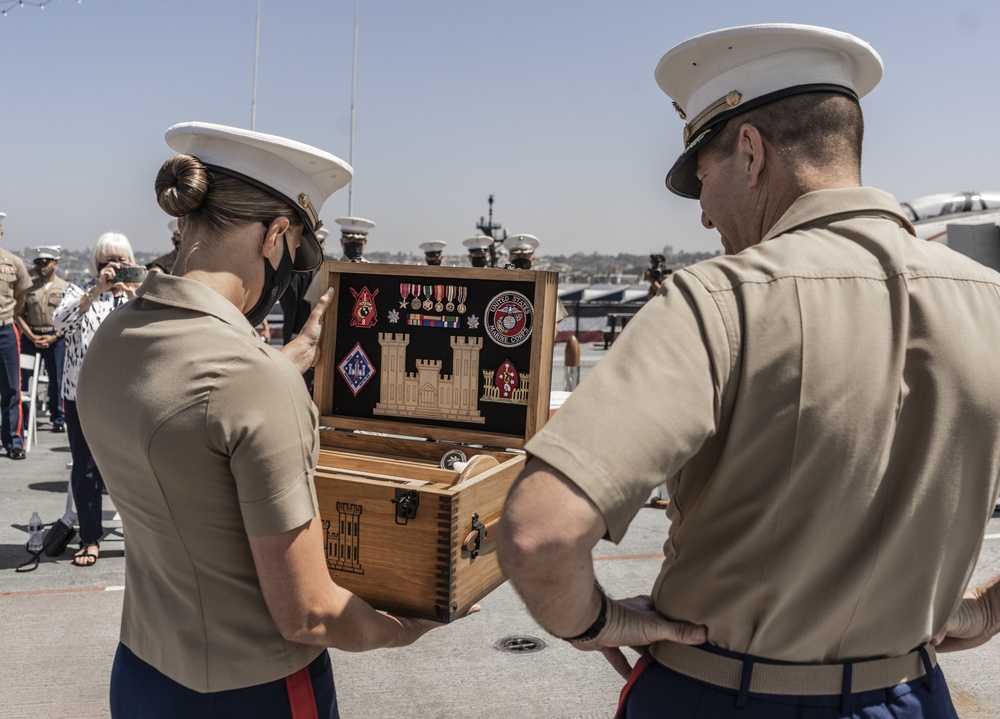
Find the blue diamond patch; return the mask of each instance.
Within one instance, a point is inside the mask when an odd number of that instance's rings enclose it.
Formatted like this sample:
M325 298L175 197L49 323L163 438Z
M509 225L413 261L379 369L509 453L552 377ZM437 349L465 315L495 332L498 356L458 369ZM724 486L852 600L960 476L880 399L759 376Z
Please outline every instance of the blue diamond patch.
M356 397L368 382L374 377L376 370L359 343L358 343L338 365L338 370Z

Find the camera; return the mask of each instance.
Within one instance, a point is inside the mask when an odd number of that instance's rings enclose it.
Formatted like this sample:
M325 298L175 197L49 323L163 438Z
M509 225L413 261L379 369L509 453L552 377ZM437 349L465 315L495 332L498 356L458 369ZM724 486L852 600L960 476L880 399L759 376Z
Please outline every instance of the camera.
M650 254L650 266L644 271L644 281L655 282L660 283L665 275L671 272L664 267L666 261L665 256L661 254Z
M145 267L139 266L127 266L116 269L114 277L114 283L139 284L144 280L148 272Z

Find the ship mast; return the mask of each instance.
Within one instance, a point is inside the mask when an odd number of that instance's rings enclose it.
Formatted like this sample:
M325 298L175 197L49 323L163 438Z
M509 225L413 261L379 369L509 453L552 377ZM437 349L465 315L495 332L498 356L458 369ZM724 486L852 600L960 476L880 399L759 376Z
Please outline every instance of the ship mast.
M488 198L489 210L488 217L488 221L481 217L476 227L486 236L492 239L492 243L489 247L490 258L489 263L489 267L497 267L498 257L497 249L507 237L507 233L504 229L501 236L502 225L493 223L493 209L494 197L491 193Z

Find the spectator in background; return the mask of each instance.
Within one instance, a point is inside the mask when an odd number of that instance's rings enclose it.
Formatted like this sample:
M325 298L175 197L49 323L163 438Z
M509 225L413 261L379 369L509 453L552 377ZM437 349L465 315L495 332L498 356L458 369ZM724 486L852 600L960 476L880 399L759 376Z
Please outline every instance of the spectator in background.
M527 234L517 234L507 238L503 244L510 254L510 265L517 269L532 270L534 262L534 254L541 242L534 236ZM569 314L562 300L557 298L555 316L555 332L558 337L559 323Z
M469 250L469 260L472 267L486 267L489 263L489 249L493 243L493 238L483 235L479 235L463 241L463 245Z
M671 274L673 271L665 266L666 262L665 256L661 254L652 254L650 257L650 267L645 271L643 280L651 284L647 293L647 301L656 295L659 291L665 276Z
M65 432L65 418L62 401L61 386L64 365L65 343L63 333L54 327L53 315L69 285L67 281L56 274L61 249L56 246L42 246L33 249L33 262L35 277L31 286L27 291L23 311L17 318L22 331L21 344L21 354L33 356L37 353L42 357L48 378L48 401L47 406L52 432ZM22 388L26 386L28 375L22 378Z
M95 564L99 556L99 542L105 533L102 524L102 502L103 478L95 462L82 429L77 408L77 381L84 356L100 324L117 307L135 298L135 290L138 285L115 282L116 271L120 268L134 265L134 253L126 235L110 232L99 237L91 252L91 265L96 274L96 278L80 286L69 284L53 317L53 326L66 337L66 351L62 388L68 436L73 463L71 471L71 486L78 516L81 547L72 560L76 567L89 567ZM124 397L109 395L103 399L102 411L128 413Z
M0 435L7 457L16 460L25 459L26 455L23 445L22 426L23 422L20 395L20 366L19 333L14 318L20 316L25 298L26 291L32 284L21 258L0 247ZM0 213L1 224L7 213ZM0 241L3 237L3 230L0 226Z
M335 220L341 227L341 236L340 240L343 250L341 261L360 262L366 263L370 261L363 256L367 243L367 234L375 227L375 223L367 219L354 217L342 217Z
M438 266L442 265L443 251L446 246L445 241L436 240L423 243L418 247L425 253L425 260L427 265Z
M181 241L181 233L177 219L172 219L168 224L168 228L171 233L171 240L173 248L170 252L155 259L146 265L147 270L157 272L163 272L167 274L171 274L177 256Z

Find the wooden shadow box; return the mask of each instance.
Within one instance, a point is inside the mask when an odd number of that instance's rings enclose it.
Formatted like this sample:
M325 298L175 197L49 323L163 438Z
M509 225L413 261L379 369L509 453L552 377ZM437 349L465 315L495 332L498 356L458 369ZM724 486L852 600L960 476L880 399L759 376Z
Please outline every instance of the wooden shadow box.
M450 622L506 580L495 557L495 528L508 490L525 463L523 446L548 418L557 282L557 273L520 270L326 262L321 269L321 286L336 288L333 303L326 317L313 394L321 416L321 452L315 479L330 577L377 608L402 615Z

